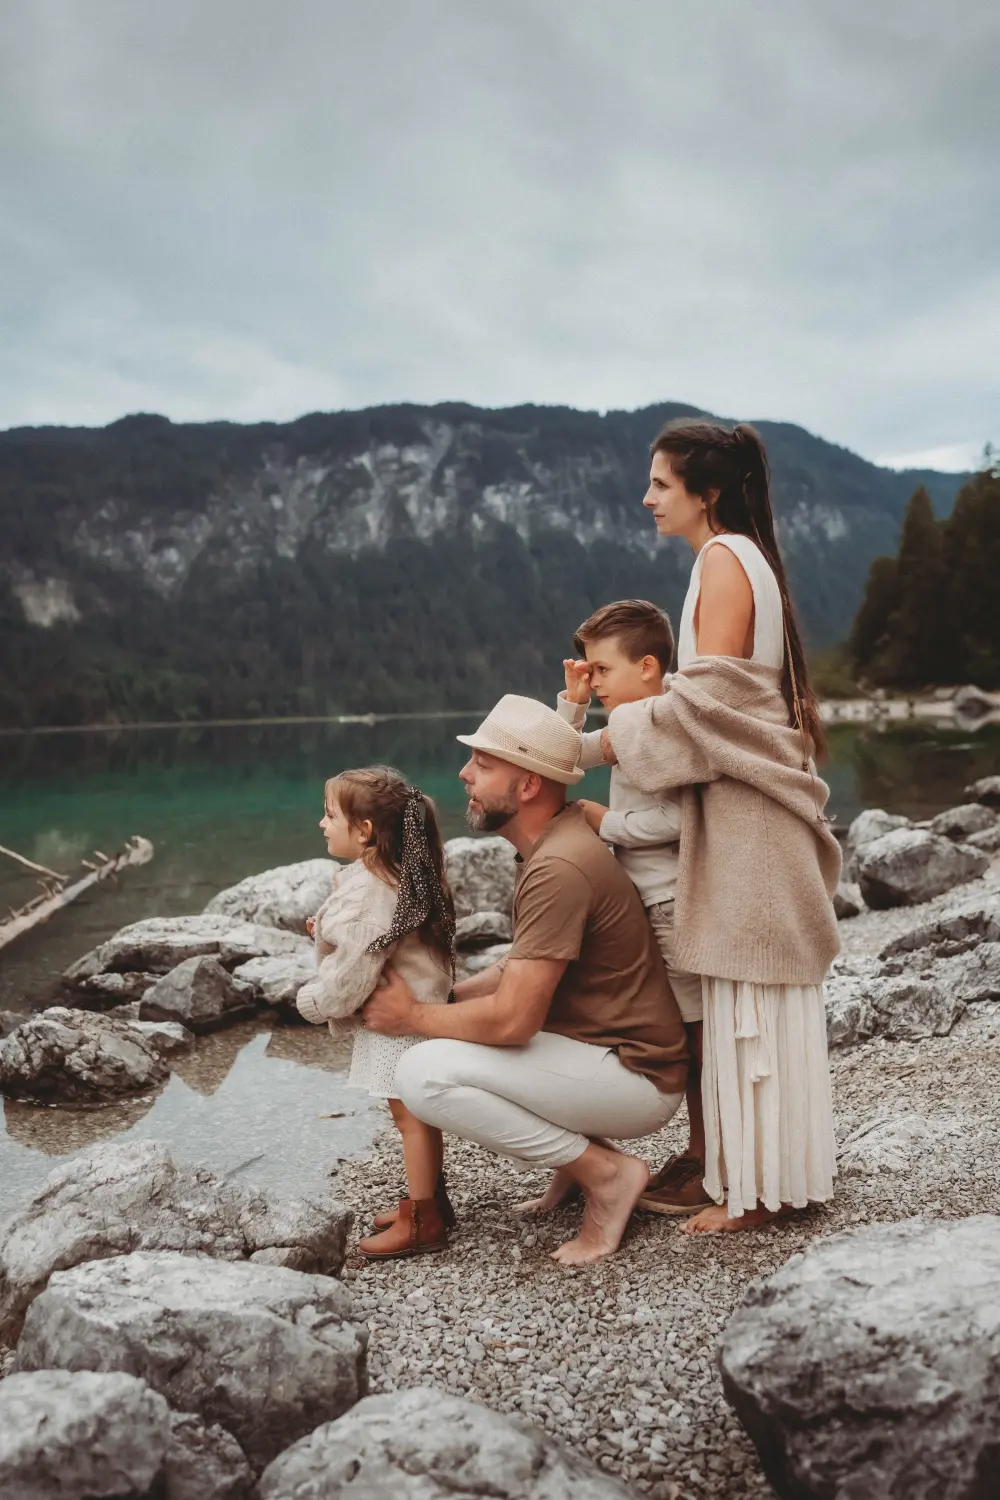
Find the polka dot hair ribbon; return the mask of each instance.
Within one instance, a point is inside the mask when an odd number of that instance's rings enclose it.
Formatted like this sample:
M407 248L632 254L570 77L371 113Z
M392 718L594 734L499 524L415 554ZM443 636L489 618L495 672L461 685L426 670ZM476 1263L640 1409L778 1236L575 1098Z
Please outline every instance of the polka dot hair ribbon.
M436 920L448 938L452 953L452 969L454 973L453 947L455 928L455 916L442 888L427 841L425 820L426 810L424 796L418 788L407 788L407 797L403 818L403 847L395 911L388 931L370 943L367 950L370 954L383 951L409 934L420 929L428 920Z

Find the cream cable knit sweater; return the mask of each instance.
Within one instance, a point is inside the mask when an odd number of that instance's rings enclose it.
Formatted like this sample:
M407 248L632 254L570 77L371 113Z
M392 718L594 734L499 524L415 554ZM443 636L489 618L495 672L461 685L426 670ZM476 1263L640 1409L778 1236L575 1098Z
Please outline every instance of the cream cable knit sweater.
M682 826L676 900L676 964L679 969L710 976L766 984L821 984L840 944L831 898L841 871L841 849L822 816L830 789L803 765L802 736L789 723L778 670L734 657L699 657L673 677L665 694L616 708L607 722L611 743L628 781L645 793L681 788Z

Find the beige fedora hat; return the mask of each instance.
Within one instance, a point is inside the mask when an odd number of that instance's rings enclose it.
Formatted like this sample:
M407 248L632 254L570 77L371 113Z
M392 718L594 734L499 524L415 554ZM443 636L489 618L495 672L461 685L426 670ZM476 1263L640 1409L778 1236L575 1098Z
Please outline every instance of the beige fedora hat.
M579 766L581 737L556 711L534 699L508 694L501 698L474 734L455 737L463 744L562 784L575 784L583 778L584 772Z

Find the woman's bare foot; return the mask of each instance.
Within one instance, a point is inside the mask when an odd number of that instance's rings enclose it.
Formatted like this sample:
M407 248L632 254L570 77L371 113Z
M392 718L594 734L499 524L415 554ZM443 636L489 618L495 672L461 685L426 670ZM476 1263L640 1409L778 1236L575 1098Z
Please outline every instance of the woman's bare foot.
M554 1173L544 1194L539 1198L525 1201L514 1206L513 1213L520 1216L527 1216L551 1212L580 1195L580 1187L565 1168L559 1168Z
M584 1215L578 1235L558 1248L551 1256L562 1265L577 1265L593 1262L616 1251L635 1206L648 1182L649 1168L644 1161L591 1144L583 1158L573 1163L574 1172L585 1196Z
M760 1227L781 1217L791 1211L787 1206L783 1205L777 1210L772 1211L762 1206L746 1211L738 1217L730 1217L726 1207L713 1205L704 1209L678 1226L681 1233L693 1234L736 1232Z

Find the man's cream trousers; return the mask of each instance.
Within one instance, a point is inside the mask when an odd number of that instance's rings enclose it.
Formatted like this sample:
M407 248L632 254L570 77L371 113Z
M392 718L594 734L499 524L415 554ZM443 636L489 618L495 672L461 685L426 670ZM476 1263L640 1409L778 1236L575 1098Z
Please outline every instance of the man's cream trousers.
M661 1093L650 1080L625 1068L614 1050L541 1031L524 1047L501 1047L439 1038L418 1043L405 1053L397 1066L395 1086L399 1098L420 1120L506 1156L551 1168L567 1165L584 1153L593 1138L630 1139L646 1136L662 1128L675 1114L683 1095Z

